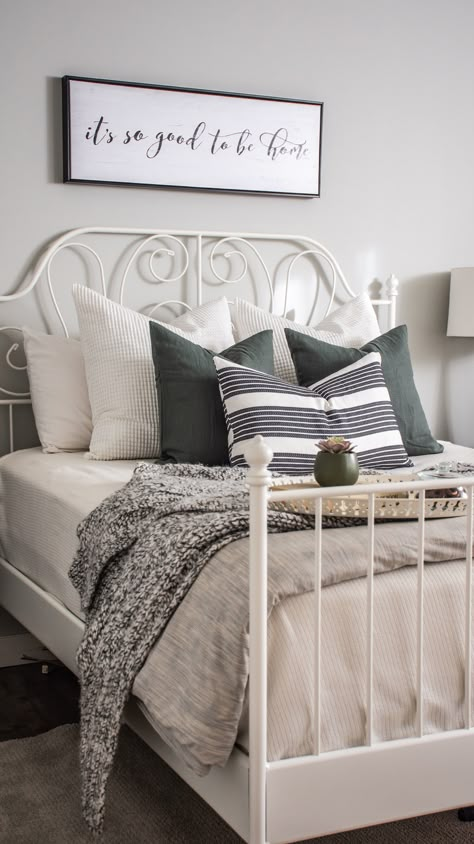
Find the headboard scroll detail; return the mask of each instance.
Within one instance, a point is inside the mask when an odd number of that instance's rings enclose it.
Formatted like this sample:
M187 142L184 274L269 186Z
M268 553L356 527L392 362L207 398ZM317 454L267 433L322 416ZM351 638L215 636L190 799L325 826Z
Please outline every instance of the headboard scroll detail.
M312 324L322 292L325 306L318 321L326 316L338 300L344 301L355 296L334 255L320 243L303 235L151 229L94 226L79 228L64 232L49 243L19 290L11 294L0 296L0 304L17 301L29 295L45 279L53 317L66 337L70 329L59 302L59 273L54 274L61 255L72 252L81 258L82 271L65 274L74 282L85 283L123 305L130 289L135 293L139 282L153 285L154 302L139 308L153 317L161 307L178 306L188 309L208 299L227 294L230 287L242 297L282 315L287 315L303 302L305 313L298 321ZM374 305L388 305L388 325L395 326L395 306L399 281L392 275L386 284L387 297L374 300ZM27 403L28 392L11 390L0 386L0 404L14 405ZM26 366L15 363L14 358L21 345L14 341L5 354L6 366L13 370L25 370ZM8 332L21 330L11 326L1 326L0 331ZM179 294L170 296L170 285ZM160 266L167 261L167 272Z

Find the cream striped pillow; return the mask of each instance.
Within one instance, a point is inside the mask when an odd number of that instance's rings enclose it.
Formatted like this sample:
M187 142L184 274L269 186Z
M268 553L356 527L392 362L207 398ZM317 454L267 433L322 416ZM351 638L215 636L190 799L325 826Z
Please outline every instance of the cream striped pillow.
M158 457L160 442L158 404L149 328L149 318L112 301L83 285L74 285L73 293L78 319L92 414L93 429L88 456L93 459L129 459ZM229 308L226 298L221 298L185 314L165 326L181 336L212 351L219 352L234 344Z
M289 328L328 343L346 347L354 347L358 348L378 336L381 332L369 295L364 292L332 312L321 322L315 326L309 326L298 324L288 319L274 315L242 299L236 299L232 306L232 321L234 326L235 342L239 342L250 336L267 329L273 329L275 375L283 380L293 384L298 383L290 351L286 341L284 329Z

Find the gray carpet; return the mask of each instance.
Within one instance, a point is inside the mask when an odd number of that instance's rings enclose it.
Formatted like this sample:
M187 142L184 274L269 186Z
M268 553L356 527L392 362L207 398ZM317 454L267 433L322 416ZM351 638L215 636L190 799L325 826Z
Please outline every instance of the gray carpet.
M7 741L0 744L0 844L90 844L98 841L87 833L81 818L79 800L78 753L78 725L62 726L35 737ZM241 844L241 839L148 748L128 730L124 728L116 767L110 783L106 817L106 831L100 840L101 844ZM474 825L460 823L455 812L451 812L318 839L318 844L430 844L466 843L474 840Z

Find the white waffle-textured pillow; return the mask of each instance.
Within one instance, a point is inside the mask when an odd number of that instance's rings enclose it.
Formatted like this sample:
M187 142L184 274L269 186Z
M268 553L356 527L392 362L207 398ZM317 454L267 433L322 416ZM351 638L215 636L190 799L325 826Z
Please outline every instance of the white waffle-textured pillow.
M291 384L297 384L297 377L284 332L285 326L328 343L346 347L359 347L370 341L381 333L372 303L368 294L364 292L332 312L319 324L310 327L270 313L242 299L236 299L232 306L232 319L234 327L235 342L240 342L250 336L267 329L273 329L275 375Z
M149 329L149 318L112 301L82 285L73 285L73 295L77 312L92 415L93 429L88 456L94 459L124 459L159 457L159 419L157 395ZM228 303L224 297L189 312L166 326L181 336L212 351L220 351L234 344Z

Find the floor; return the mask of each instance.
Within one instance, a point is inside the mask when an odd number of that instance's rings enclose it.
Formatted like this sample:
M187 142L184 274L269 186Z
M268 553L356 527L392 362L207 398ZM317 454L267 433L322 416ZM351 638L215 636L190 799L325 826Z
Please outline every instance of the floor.
M0 669L0 741L36 735L59 725L79 721L79 687L75 676L63 666L55 665L49 667L48 673L42 673L42 666L38 663L33 663Z
M47 673L43 673L42 665L37 662L18 666L0 669L0 741L36 735L60 725L79 721L79 687L76 677L66 668L60 664L50 666ZM474 807L466 808L458 813L461 820L474 822Z

